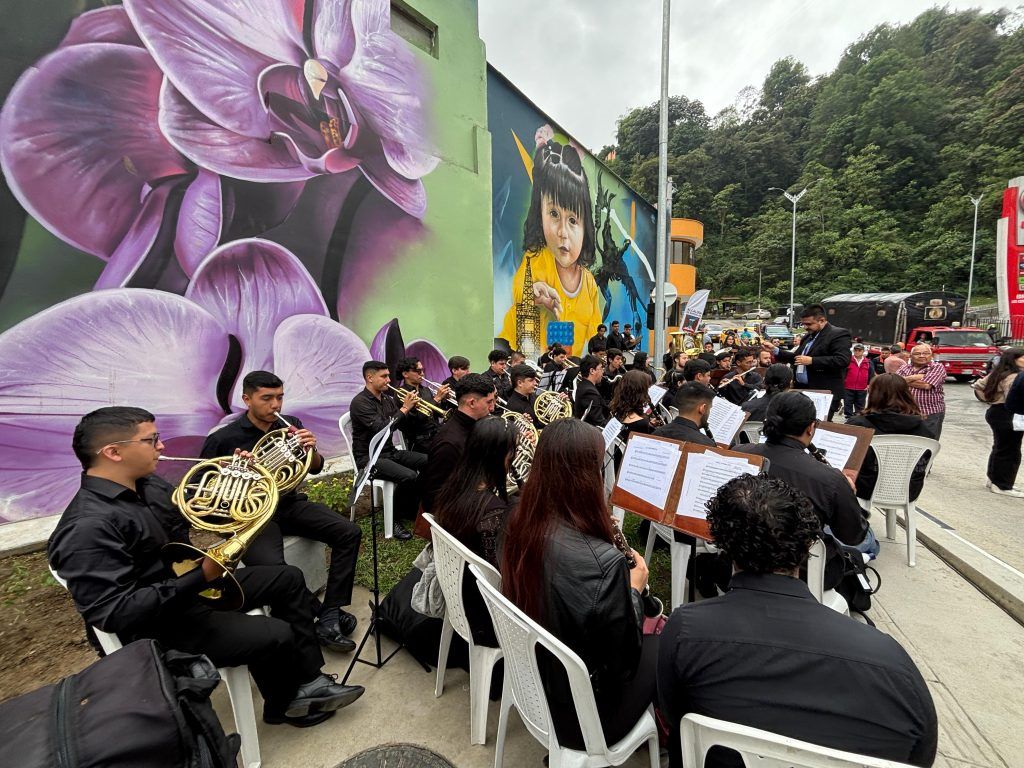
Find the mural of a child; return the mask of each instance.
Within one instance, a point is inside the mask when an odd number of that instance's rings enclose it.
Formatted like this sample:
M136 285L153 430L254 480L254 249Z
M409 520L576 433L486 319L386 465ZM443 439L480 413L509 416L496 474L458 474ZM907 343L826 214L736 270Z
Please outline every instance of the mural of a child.
M596 238L589 182L577 148L548 139L535 151L531 202L524 225L523 245L524 257L513 279L511 304L505 316L500 337L532 357L547 347L547 322L557 320L574 322L574 343L569 352L579 354L602 320L599 289L589 268L595 261ZM534 311L540 316L535 338L519 338L517 332L517 314ZM528 268L533 286L526 285Z

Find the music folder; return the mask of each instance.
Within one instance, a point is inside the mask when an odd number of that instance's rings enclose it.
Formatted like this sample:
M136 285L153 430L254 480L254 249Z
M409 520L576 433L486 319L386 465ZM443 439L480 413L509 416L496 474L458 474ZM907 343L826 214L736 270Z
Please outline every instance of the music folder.
M870 428L823 421L818 421L812 443L824 453L824 457L830 465L840 470L848 469L859 472L867 453L875 430Z
M707 540L711 539L704 509L706 503L726 482L742 474L759 474L768 464L763 457L656 436L632 433L627 444L611 496L611 504L688 534Z

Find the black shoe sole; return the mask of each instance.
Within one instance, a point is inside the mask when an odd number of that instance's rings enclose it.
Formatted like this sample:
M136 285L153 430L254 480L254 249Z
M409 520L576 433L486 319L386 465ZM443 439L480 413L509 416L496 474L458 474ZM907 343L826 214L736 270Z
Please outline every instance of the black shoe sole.
M301 717L290 717L286 715L270 715L264 712L263 719L264 722L271 725L286 724L299 728L305 728L314 726L324 722L334 716L334 711L322 711L320 712L313 712Z
M354 702L362 696L366 689L358 688L335 696L315 697L310 697L293 702L285 712L286 717L292 718L321 713L329 714Z
M318 637L319 644L326 649L340 653L350 653L354 651L356 647L356 642L343 637L342 641Z

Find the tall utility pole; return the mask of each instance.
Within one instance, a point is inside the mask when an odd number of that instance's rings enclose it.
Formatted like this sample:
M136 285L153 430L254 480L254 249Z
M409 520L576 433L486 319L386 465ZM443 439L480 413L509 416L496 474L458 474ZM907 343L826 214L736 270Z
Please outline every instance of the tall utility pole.
M809 185L797 194L793 195L783 189L775 187L770 187L767 191L780 191L792 204L791 276L791 282L790 299L788 311L788 318L789 326L793 327L794 315L795 291L795 265L796 243L796 227L797 205L799 201L806 193L811 185Z
M758 294L758 301L757 308L759 312L761 310L762 288L762 268L759 268Z
M976 197L968 195L974 206L974 216L971 257L969 279L969 283L965 308L965 313L970 307L972 294L973 280L973 276L975 261L978 214L979 204L984 194L980 194Z
M659 152L657 245L655 279L653 365L659 365L665 352L666 308L664 300L665 294L665 280L663 276L667 274L667 235L671 214L667 176L668 124L669 39L670 34L671 0L663 0L661 79L660 115L659 124Z

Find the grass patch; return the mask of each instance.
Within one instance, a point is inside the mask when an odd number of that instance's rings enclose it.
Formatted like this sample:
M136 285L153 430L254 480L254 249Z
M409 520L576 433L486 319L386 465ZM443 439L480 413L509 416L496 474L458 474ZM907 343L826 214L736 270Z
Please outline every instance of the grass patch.
M45 567L45 561L38 552L26 557L16 557L9 560L9 571L0 583L0 604L10 606L34 589L50 586L57 586L56 582Z

